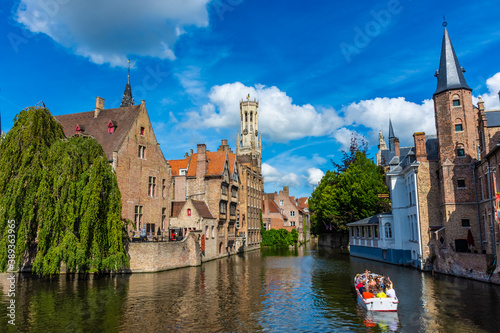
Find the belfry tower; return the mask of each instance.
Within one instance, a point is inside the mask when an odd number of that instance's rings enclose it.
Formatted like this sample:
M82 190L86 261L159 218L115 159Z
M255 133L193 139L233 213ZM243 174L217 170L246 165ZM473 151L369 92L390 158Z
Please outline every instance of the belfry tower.
M460 66L449 36L445 26L439 68L435 75L437 79L437 88L433 96L435 111L435 119L438 142L439 164L439 184L441 196L441 208L447 243L451 243L458 237L464 236L455 233L461 230L464 225L477 225L477 213L475 205L475 201L473 164L477 158L477 146L478 142L477 125L477 115L474 111L471 94L472 89L467 85L463 74L465 70Z
M261 137L258 130L258 115L259 103L256 101L247 101L240 101L240 135L238 132L237 145L237 155L250 155L257 163L259 170L261 166L262 150L262 144Z
M260 247L261 238L260 227L260 213L262 209L262 204L264 189L264 180L262 176L261 164L262 158L262 139L258 129L258 124L259 104L257 100L249 101L247 95L247 100L240 102L240 132L237 136L237 145L236 152L238 164L241 187L239 191L240 213L239 233L245 235L246 239L246 243L249 249Z

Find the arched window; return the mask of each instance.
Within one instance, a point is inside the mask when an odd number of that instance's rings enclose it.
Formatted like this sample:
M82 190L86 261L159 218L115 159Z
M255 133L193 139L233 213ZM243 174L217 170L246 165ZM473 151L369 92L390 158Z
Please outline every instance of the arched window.
M205 229L205 239L209 238L209 226L206 226Z
M245 112L245 122L248 122L248 114L249 113Z
M390 223L386 223L385 226L385 238L392 238L392 232L391 225Z
M214 232L215 229L213 225L211 228L211 235L212 239L215 238L215 230Z
M253 112L250 112L250 122L253 122Z
M455 94L454 94L452 98L453 107L454 106L460 106L460 99L459 95Z
M463 131L463 127L462 120L459 118L458 117L455 121L455 132L459 132Z
M457 147L457 156L460 157L465 157L465 150L463 144L458 144Z
M189 209L191 208L187 209L187 216L191 216L191 209Z

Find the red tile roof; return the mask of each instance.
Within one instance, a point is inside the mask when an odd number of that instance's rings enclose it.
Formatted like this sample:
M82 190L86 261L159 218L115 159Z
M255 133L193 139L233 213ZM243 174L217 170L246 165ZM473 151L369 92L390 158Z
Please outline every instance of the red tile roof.
M308 197L300 197L302 198L298 198L297 201L299 208L303 209L308 208Z
M172 202L172 206L171 213L170 217L178 217L185 203L185 201L181 201L183 202Z
M102 110L96 118L94 118L94 111L92 111L55 116L54 118L62 125L65 136L70 137L76 134L75 128L78 124L83 134L93 136L99 143L102 147L108 159L112 160L113 151L117 151L121 145L133 123L140 111L141 105L134 105L134 106L119 108ZM108 125L111 120L116 126L113 134L108 134Z
M167 162L170 166L171 168L172 176L179 176L179 173L180 169L184 169L188 168L189 162L189 158L184 158L186 159L178 160L168 160Z
M231 178L233 172L236 158L236 155L232 153L228 154L224 151L220 151L214 152L206 151L207 163L207 170L205 176L218 176L223 174L224 167L227 159L229 163L229 174ZM188 171L186 175L189 177L196 177L197 163L198 154L194 153L191 157L188 167ZM172 169L172 173L174 176L174 168L171 164ZM181 161L179 160L173 160L176 161Z

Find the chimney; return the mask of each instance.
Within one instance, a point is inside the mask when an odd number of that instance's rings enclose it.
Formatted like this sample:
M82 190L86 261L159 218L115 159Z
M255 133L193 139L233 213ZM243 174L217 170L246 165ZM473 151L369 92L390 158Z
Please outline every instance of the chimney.
M284 186L283 189L283 193L286 193L287 197L289 193L289 187L288 186Z
M205 176L207 171L207 164L206 149L206 145L204 144L198 144L197 147L197 165L196 176L197 178L201 178Z
M227 140L225 139L223 139L222 142L217 151L220 152L224 151L228 151L229 149L229 145L228 147Z
M394 138L394 148L395 156L400 156L400 151L399 138Z
M100 113L100 112L104 110L104 98L97 96L96 99L96 105L94 114L94 118L97 118Z
M478 98L478 109L480 113L483 112L484 112L484 102L481 97L480 95ZM499 93L499 98L500 96L500 91Z
M425 139L425 132L417 132L413 134L414 139L415 153L417 161L422 162L428 161L427 160L426 142Z
M185 159L189 158L189 154L190 153L186 152L184 157Z

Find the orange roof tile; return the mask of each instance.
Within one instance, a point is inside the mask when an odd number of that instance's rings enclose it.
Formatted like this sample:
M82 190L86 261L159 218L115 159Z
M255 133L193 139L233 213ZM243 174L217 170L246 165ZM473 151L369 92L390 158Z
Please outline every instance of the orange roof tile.
M197 153L193 153L191 157L191 162L190 162L188 167L188 171L186 174L187 177L196 177L197 163Z
M217 152L212 152L206 151L208 161L207 170L206 176L213 176L222 175L223 173L224 168L226 160L227 153L225 151Z
M189 158L184 158L186 159L178 160L168 160L167 162L170 166L171 168L172 176L178 176L179 174L180 169L184 169L188 167L189 162Z
M231 178L234 172L234 168L236 163L236 154L230 153L228 154L229 162L230 174Z

